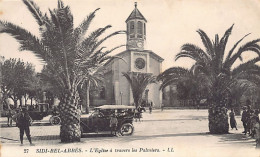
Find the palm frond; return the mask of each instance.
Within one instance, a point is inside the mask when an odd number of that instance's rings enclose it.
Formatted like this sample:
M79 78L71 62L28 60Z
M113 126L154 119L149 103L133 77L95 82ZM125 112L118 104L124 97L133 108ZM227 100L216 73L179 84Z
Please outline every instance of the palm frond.
M256 64L259 60L260 62L260 57L255 57L257 58L254 58L250 60L245 63L241 64L233 69L232 71L232 75L234 76L238 75L242 72L247 71L254 67L255 65L256 67L255 62Z
M238 41L236 43L229 52L227 56L225 61L228 61L230 58L235 49L240 42L246 37L252 33L249 33L247 34Z
M226 47L226 45L228 41L228 39L232 31L234 24L225 32L225 33L221 39L218 45L219 49L218 47L218 51L216 51L217 56L219 65L219 68L222 68L222 64L224 59L224 55Z
M165 71L157 76L157 80L160 81L162 81L162 83L160 87L160 89L162 89L171 84L172 84L176 83L175 84L180 80L191 78L192 73L191 72L190 70L180 67L174 67L170 68Z
M20 44L20 50L25 50L32 51L36 56L45 61L47 61L50 56L50 53L47 47L46 48L37 37L31 34L31 33L24 29L11 23L7 22L0 21L1 29L0 28L0 33L6 33L14 37Z
M101 8L97 8L96 10L89 14L77 28L75 28L75 33L77 37L79 40L78 39L79 44L80 44L82 40L90 25L95 16L95 13Z
M211 41L207 35L203 30L200 29L196 31L199 33L199 34L204 45L206 49L206 53L207 52L209 56L211 56L212 59L215 55L215 53L213 49L213 45L212 45Z
M23 0L24 3L32 14L34 18L35 18L37 22L40 26L44 24L44 22L42 12L41 12L39 7L31 0Z
M260 39L256 39L256 40L251 41L240 47L238 51L227 61L226 61L224 66L228 68L230 68L238 58L240 58L243 52L250 51L256 52L258 55L259 57L260 55L260 46L256 44L259 42L260 42Z
M117 31L109 35L98 41L92 49L91 52L93 51L103 43L103 42L112 37L120 34L125 34L125 31Z
M210 56L205 53L202 49L195 45L191 44L184 44L181 48L181 52L176 55L175 60L177 60L182 57L187 57L192 59L196 61L199 61L207 63L211 60Z

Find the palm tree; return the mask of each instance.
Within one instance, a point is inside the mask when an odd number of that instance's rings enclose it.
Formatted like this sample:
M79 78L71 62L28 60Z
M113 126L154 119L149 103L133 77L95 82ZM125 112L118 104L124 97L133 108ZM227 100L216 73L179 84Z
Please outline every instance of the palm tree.
M201 78L199 73L195 73L193 69L188 69L181 67L171 67L159 75L158 74L157 80L162 82L161 87L160 85L160 90L172 84L174 84L177 86L177 90L179 98L179 99L183 99L187 100L188 99L192 99L196 101L194 102L198 102L201 97L201 95L203 95L202 91L208 90L203 78L202 76Z
M61 142L73 142L80 141L80 112L77 108L79 98L78 91L78 86L85 82L90 71L97 66L104 64L111 57L107 55L121 46L119 46L107 51L104 46L102 47L104 41L116 35L125 33L125 31L117 31L104 37L100 37L105 31L111 27L110 25L97 29L92 32L88 32L89 27L98 9L88 15L79 26L74 28L73 16L70 10L69 6L64 6L64 3L60 0L58 0L58 6L54 9L49 9L49 13L43 14L35 3L31 0L22 0L32 14L39 26L40 34L39 38L28 31L12 23L0 21L0 33L7 33L14 37L20 44L20 50L26 50L31 51L36 54L39 58L45 62L47 70L41 75L44 77L58 89L59 93L58 93L60 101L59 105L61 120L60 134Z
M94 72L96 73L92 73L88 75L85 81L79 89L79 95L81 99L82 106L85 107L86 107L86 113L89 113L90 97L90 89L91 87L95 89L96 89L102 85L103 83L103 73L101 72Z
M146 88L149 84L156 83L156 77L151 75L151 74L143 73L139 73L131 72L133 73L128 73L122 72L123 76L126 78L129 83L131 87L133 96L134 102L136 106L136 109L140 104L141 106L142 96Z
M208 87L209 91L207 100L210 104L209 109L209 129L210 133L228 133L229 126L228 125L228 120L227 111L225 107L225 100L227 95L230 94L232 87L233 86L238 83L239 80L244 79L248 81L255 83L257 79L259 82L260 71L260 67L256 64L260 59L260 47L258 44L260 41L260 39L253 40L243 45L237 49L237 47L239 44L248 34L235 43L231 50L229 50L225 58L226 46L227 42L230 35L232 31L233 24L225 33L221 39L219 39L219 35L215 35L215 40L211 41L205 32L201 30L197 30L200 36L206 51L193 44L184 44L181 49L181 52L176 55L176 61L180 58L187 57L195 60L195 64L191 67L191 71L199 74L199 78L201 78L203 85ZM258 57L252 59L239 65L239 66L233 68L234 63L239 59L242 61L242 54L249 51L257 53ZM171 71L165 71L164 73L171 73ZM170 77L170 74L166 75Z

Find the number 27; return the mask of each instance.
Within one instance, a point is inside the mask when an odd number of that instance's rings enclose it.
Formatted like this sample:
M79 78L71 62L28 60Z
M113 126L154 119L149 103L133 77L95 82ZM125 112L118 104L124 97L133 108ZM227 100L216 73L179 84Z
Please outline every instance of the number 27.
M29 151L29 149L24 149L24 153L28 153Z

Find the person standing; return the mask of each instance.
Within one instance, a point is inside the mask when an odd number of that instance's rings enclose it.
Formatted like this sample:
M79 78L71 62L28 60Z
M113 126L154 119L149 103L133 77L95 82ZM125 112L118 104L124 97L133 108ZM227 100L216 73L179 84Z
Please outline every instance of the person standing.
M149 112L151 115L152 112L153 102L151 102L149 106Z
M251 124L250 129L251 127L251 134L253 138L254 138L254 137L256 133L255 125L259 122L259 115L258 117L259 111L257 110L256 109L252 115L251 120L250 126Z
M235 115L234 110L232 107L230 114L229 113L230 119L230 123L231 129L236 128L237 131L237 124L235 119Z
M254 127L254 128L256 132L255 135L256 133L256 148L259 149L260 149L260 123L259 118L258 118Z
M247 130L247 113L245 105L243 108L242 117L241 115L241 120L243 124L244 130L245 131L241 132L246 134Z
M161 107L161 111L165 110L164 109L164 104L162 102Z
M116 133L118 121L115 114L113 114L110 119L110 122L111 134L116 136ZM114 135L113 133L114 130Z
M23 145L23 141L24 131L26 135L28 140L29 140L31 146L32 144L33 146L32 140L31 142L30 127L29 129L31 119L28 113L26 108L22 108L19 114L18 113L16 124L17 122L17 127L19 128L20 132L20 139L21 145Z
M8 109L7 117L8 119L7 124L8 126L12 126L12 115L13 117L12 110L10 109Z
M248 105L247 108L246 116L247 118L246 117L247 121L247 126L246 124L247 128L246 130L247 130L246 134L248 132L249 135L253 135L250 133L252 133L251 130L251 124L252 114L254 111L250 108L252 107Z

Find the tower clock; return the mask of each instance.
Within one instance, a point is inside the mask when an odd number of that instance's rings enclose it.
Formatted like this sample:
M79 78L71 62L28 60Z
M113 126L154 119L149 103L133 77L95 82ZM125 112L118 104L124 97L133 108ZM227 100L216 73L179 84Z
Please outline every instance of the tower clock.
M141 13L137 8L137 3L135 3L135 8L127 19L126 21L127 27L127 49L130 50L144 50L145 46L146 38L146 23L147 21Z

